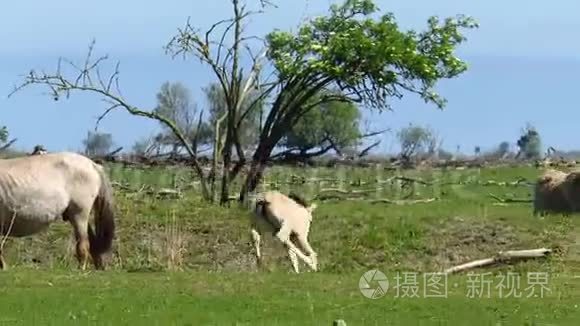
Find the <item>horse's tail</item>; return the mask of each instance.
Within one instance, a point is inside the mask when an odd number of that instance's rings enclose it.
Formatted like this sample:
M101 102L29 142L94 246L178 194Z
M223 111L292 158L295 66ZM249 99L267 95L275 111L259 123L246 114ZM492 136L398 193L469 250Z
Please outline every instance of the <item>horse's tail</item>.
M115 231L115 223L114 219L115 215L115 207L112 186L102 166L96 164L96 168L99 172L101 183L98 195L93 206L95 222L95 231L89 230L89 236L91 251L95 254L100 255L107 252L111 249Z

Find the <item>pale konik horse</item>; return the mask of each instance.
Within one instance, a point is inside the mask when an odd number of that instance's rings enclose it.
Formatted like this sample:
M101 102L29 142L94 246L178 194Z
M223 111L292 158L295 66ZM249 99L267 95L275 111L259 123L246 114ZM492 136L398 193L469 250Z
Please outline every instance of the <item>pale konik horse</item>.
M308 236L312 219L312 214L317 205L313 204L308 205L304 200L293 194L287 196L277 191L269 191L256 194L251 201L251 205L253 212L251 215L251 233L257 261L260 266L262 262L262 257L260 249L260 244L261 236L266 233L272 234L283 244L286 249L294 271L299 274L298 257L302 260L314 271L318 271L317 253L313 250L308 241Z
M111 249L115 231L113 191L108 178L102 166L82 155L69 152L60 152L5 159L0 159L0 236L17 238L31 236L47 229L49 225L61 219L72 224L76 242L76 256L80 269L85 270L90 256L96 269L104 269L102 256ZM0 269L7 268L0 249ZM95 229L89 224L91 212L94 213Z

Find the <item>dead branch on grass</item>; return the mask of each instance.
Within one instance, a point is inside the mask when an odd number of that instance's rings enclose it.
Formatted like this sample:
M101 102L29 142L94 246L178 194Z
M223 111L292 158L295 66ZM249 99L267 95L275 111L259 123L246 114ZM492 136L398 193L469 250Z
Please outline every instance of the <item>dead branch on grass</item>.
M373 199L365 200L371 204L382 203L396 205L411 205L416 204L429 203L433 202L437 200L437 198L427 198L427 199L405 200L380 199Z
M406 182L411 183L417 183L425 185L432 185L435 183L433 182L425 181L421 179L408 177L402 176L394 176L388 179L387 178L387 182L392 182L393 180L397 180Z
M363 201L372 204L377 204L379 203L397 205L409 205L423 203L429 203L437 200L436 198L432 198L411 200L400 200L384 198L372 199L367 199L361 196L363 196L378 189L361 190L357 190L347 191L346 190L330 188L331 189L323 189L320 193L315 196L313 200L319 201L323 201L336 199L344 201Z
M365 195L383 189L379 187L379 188L366 189L358 190L351 190L349 191L337 188L329 188L321 189L318 195L325 195L331 193L336 193L344 195Z
M486 186L508 186L513 187L525 185L523 186L531 186L534 184L524 179L526 178L519 178L516 180L511 182L503 181L487 180L483 182L480 182L479 185Z
M125 192L136 193L140 193L144 191L144 190L149 186L144 184L138 189L132 187L127 184L125 184L118 182L113 182L111 183L113 187L123 191Z
M163 199L176 198L174 199L182 198L182 192L178 189L166 188L154 189L148 185L143 185L137 189L132 187L128 185L117 182L112 182L113 187L128 193L135 195L142 193L148 195L154 196L161 199L162 197Z
M510 263L514 261L526 259L537 258L544 258L553 251L551 249L543 248L538 249L522 250L501 251L494 257L477 260L449 268L444 271L445 274L449 274L456 273L480 267L495 265L501 263Z
M182 192L176 189L166 188L160 188L162 189L148 191L147 194L151 195L155 195L157 198L164 199L178 199L183 197Z
M498 196L491 193L488 194L488 195L503 204L512 203L529 203L533 202L533 199L519 198L502 198Z

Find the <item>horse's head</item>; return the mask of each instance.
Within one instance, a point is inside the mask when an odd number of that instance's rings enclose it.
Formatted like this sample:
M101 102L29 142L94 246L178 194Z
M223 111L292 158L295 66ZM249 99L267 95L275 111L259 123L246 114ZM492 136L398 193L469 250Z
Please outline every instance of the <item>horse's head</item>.
M47 152L45 148L41 145L36 145L33 150L33 152L29 155L42 155L47 154Z
M308 203L305 198L293 192L292 192L287 196L290 198L300 205L304 207L309 213L310 214L312 214L315 209L317 208L317 204L313 203Z

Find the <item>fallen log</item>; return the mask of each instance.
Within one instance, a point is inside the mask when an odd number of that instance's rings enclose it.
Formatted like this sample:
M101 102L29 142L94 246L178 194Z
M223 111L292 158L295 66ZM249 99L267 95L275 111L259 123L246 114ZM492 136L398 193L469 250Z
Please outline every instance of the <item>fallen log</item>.
M444 271L445 274L449 274L456 273L480 267L483 267L493 265L500 263L506 263L518 260L528 259L535 258L542 258L548 256L553 250L545 248L541 248L539 249L519 250L501 251L494 257L483 259L477 260L459 265L449 268Z

